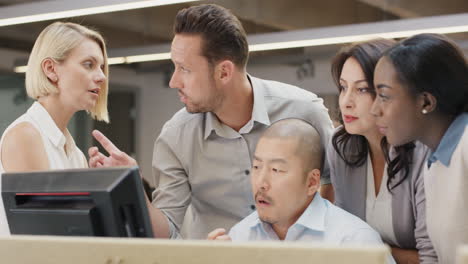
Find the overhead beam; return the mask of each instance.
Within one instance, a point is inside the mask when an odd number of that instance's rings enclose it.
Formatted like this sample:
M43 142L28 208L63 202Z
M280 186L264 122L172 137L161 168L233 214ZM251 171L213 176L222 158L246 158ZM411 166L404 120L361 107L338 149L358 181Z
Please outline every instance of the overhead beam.
M125 30L140 34L144 37L158 39L163 42L171 41L172 35L172 29L175 15L180 9L189 6L186 4L177 4L179 5L174 5L152 8L122 12L117 15L112 13L95 15L85 17L85 21L89 23L94 24L99 28L100 24L107 27L121 28Z
M468 13L463 14L396 20L390 21L326 27L311 29L249 35L248 38L249 47L251 51L271 50L304 47L319 46L355 42L379 37L388 38L400 38L409 36L420 33L447 33L468 32ZM134 48L115 49L109 50L108 54L112 62L117 64L161 60L166 60L170 58L170 43L159 45L153 45Z
M269 33L249 35L247 40L251 51L269 50L304 47L328 45L361 41L372 38L380 37L387 38L401 38L424 32L445 33L468 32L468 13L462 14L398 20L338 26L334 26L311 29ZM156 45L127 49L116 49L109 52L110 57L124 57L141 56L146 54L150 54L157 60L169 59L170 43L160 45ZM130 61L123 58L121 63L137 62L137 58L132 58Z
M401 18L411 18L429 16L442 15L449 14L464 13L468 12L468 1L464 0L413 0L409 1L397 0L355 0L380 9L393 14Z
M283 0L269 1L269 4L264 4L262 0L253 1L251 0L238 0L234 1L230 0L215 0L213 2L233 11L240 20L247 21L253 24L257 24L263 27L272 29L272 31L276 31L293 30L298 28L285 21L289 21L283 18L288 14L283 12L283 17L280 21L276 13L280 11L275 8L282 5ZM280 10L281 13L285 10Z
M383 11L394 15L401 18L414 18L422 16L416 12L400 6L397 3L385 0L357 0L357 1L379 9Z
M215 3L223 6L231 10L243 21L250 21L255 24L266 26L270 26L275 31L283 31L330 26L381 21L383 16L390 20L396 18L393 14L388 13L382 10L360 2L345 0L328 0L324 1L294 0L294 5L292 5L290 0L277 0L273 1L269 0L238 0L234 1L230 0L214 0Z

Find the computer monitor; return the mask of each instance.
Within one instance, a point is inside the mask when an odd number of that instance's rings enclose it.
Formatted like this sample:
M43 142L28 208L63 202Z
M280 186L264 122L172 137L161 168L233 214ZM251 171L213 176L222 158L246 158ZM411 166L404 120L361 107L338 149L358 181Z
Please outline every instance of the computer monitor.
M3 173L2 178L2 197L11 234L48 235L94 236L127 237L152 237L152 230L143 190L142 182L137 167L131 168L81 169L20 173Z

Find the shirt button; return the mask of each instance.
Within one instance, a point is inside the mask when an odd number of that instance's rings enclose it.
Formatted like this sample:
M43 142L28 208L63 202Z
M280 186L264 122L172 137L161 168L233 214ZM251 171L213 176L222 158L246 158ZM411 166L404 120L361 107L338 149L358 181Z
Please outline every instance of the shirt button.
M251 205L250 207L253 211L254 210L256 209L255 205Z
M250 173L250 171L248 170L246 170L244 171L246 175L249 175Z

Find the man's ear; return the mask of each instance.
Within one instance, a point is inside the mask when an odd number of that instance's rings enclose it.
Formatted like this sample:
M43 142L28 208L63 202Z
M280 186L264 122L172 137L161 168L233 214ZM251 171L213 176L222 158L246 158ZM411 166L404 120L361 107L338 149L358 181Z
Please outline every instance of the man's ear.
M232 61L228 60L223 60L217 64L215 71L215 75L216 79L220 81L222 84L226 84L230 82L233 76L235 69L235 65Z
M307 182L306 182L308 189L308 195L314 195L318 190L320 186L320 176L321 174L319 169L314 169L310 171L309 172L307 176Z
M58 79L58 75L56 71L56 67L57 63L54 59L50 58L46 58L42 61L41 66L42 70L49 80L49 81L53 83L57 83L59 78Z
M418 96L418 104L420 108L421 113L423 114L427 114L432 112L436 109L437 105L437 100L435 96L430 93L426 92L424 92L419 95Z

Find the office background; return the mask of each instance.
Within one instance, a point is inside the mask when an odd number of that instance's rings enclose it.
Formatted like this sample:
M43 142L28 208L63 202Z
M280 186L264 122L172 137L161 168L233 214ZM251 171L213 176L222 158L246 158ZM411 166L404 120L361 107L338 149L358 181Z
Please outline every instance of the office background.
M137 159L146 178L152 183L151 160L153 152L153 144L163 125L173 114L183 106L179 101L177 91L168 87L173 65L167 58L168 47L172 38L172 25L175 15L181 8L202 3L216 3L230 9L239 17L247 32L251 44L267 44L291 40L303 41L293 47L252 52L248 68L249 73L256 76L292 84L316 93L324 99L332 117L336 119L337 92L330 75L330 60L343 43L364 36L374 35L388 36L384 33L414 30L431 30L443 32L457 31L448 35L468 54L468 0L274 0L233 0L195 1L105 13L9 25L3 23L9 18L102 6L135 2L159 2L155 1L128 1L120 0L90 1L86 0L78 1L60 0L56 1L0 0L0 82L0 133L10 123L27 110L32 101L26 97L24 89L24 74L19 66L24 66L37 36L44 27L56 20L76 22L97 29L106 39L110 58L114 58L110 71L109 109L111 121L110 125L93 121L84 113L76 114L69 128L80 148L86 153L88 147L94 144L89 132L95 128L100 129L113 140L116 145ZM163 55L139 61L131 55L155 54ZM323 40L324 45L318 45L308 40ZM167 3L181 1L158 1Z

